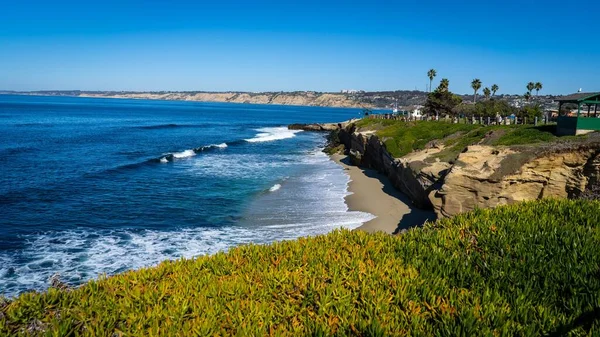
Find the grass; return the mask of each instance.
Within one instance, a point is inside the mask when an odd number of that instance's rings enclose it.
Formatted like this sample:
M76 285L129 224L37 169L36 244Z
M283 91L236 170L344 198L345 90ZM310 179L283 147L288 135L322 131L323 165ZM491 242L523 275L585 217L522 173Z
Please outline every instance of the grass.
M356 124L359 129L372 129L377 130L376 134L383 140L388 151L395 157L401 157L415 150L424 149L427 144L434 140L441 140L457 133L463 133L483 127L481 125L463 124L455 124L444 122L427 121L411 122L406 122L390 120L364 119L357 122Z
M242 246L223 253L191 260L167 261L154 268L148 268L90 282L79 288L68 290L51 289L44 293L28 293L0 306L0 335L36 334L54 336L80 335L93 336L130 336L237 335L242 336L289 335L388 336L392 335L437 336L485 336L596 335L600 333L600 249L600 201L544 200L467 213L394 236L353 231L336 231L327 235L265 245Z
M455 124L443 121L429 121L407 122L392 120L364 119L356 123L359 130L376 130L376 133L386 146L387 150L396 158L401 157L413 151L424 149L426 145L432 141L438 140L447 147L428 161L438 160L452 163L463 149L470 145L481 143L487 145L501 145L505 146L526 145L549 143L561 140L573 140L582 139L587 136L576 136L559 137L555 135L555 125L534 126L530 125L499 125L485 126L477 124ZM497 137L492 134L496 133Z
M552 125L553 126L528 126L514 127L508 132L498 139L493 145L504 145L508 146L513 145L534 144L538 143L551 142L556 140L559 138L554 134L556 126Z

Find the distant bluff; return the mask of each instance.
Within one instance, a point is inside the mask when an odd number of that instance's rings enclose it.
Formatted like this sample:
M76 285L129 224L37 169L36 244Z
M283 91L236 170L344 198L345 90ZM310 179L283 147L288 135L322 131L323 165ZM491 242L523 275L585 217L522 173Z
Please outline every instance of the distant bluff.
M395 104L402 106L418 105L425 103L427 92L405 90L397 91L367 92L362 91L350 93L306 91L282 92L205 92L197 91L175 92L169 91L147 92L119 91L88 91L72 90L70 91L43 91L21 92L0 92L6 94L83 97L110 98L142 99L173 100L233 103L289 105L303 106L341 107L352 108L390 108Z

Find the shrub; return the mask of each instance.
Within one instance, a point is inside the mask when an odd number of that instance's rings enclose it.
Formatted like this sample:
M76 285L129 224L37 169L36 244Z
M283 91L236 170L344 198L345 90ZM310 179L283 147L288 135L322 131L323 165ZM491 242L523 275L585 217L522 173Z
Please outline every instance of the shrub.
M543 114L543 110L541 106L538 104L534 104L536 105L532 105L524 106L519 112L519 116L522 118L527 118L530 124L534 123L535 118L541 118Z
M0 335L16 335L39 330L49 335L130 336L234 335L249 336L276 335L344 335L367 336L399 335L482 336L511 335L530 336L571 334L575 336L600 333L600 324L596 321L600 302L600 201L543 200L468 213L411 230L402 235L370 234L359 231L336 231L327 235L282 242L264 246L252 245L238 247L228 252L190 260L167 261L156 267L133 271L91 282L72 290L51 289L44 293L26 293L0 308Z
M557 140L560 137L554 136L555 126L551 126L521 126L513 127L510 131L506 133L495 142L495 145L519 145L523 144L546 143Z
M517 109L512 107L505 101L493 99L486 100L480 101L475 104L463 104L456 106L453 110L453 114L457 116L477 116L488 118L486 117L494 118L498 115L503 116L508 116L512 114L517 112Z
M463 102L461 97L450 92L446 90L440 90L439 88L434 91L428 94L428 97L423 109L425 114L432 116L439 114L439 116L444 116L451 115L454 108Z

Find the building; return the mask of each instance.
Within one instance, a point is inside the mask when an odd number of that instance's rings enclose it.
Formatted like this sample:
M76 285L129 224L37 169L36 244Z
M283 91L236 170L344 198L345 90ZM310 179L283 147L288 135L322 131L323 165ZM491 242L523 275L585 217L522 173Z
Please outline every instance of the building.
M598 112L600 104L600 92L594 93L579 93L561 97L561 98L554 100L558 102L558 109L559 115L558 119L557 132L560 135L576 135L583 134L595 131L600 131L600 119L598 115ZM577 106L577 111L576 116L571 116L562 109L564 104L571 104Z
M341 93L346 94L352 94L363 93L366 91L362 90L348 89L343 89L342 88Z

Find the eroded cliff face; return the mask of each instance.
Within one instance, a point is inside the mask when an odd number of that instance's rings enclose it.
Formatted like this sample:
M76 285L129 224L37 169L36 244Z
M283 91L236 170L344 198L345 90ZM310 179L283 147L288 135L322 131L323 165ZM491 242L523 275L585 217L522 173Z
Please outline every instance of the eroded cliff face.
M598 175L600 149L585 146L538 153L534 153L527 149L522 152L509 149L487 146L469 146L467 150L459 155L458 159L444 179L444 183L440 189L431 192L430 199L438 216L449 216L479 208L489 208L521 201L532 200L550 197L560 198L577 197L585 191L591 177Z
M345 128L341 129L338 136L341 143L345 145L350 157L354 164L363 167L372 168L386 175L395 187L410 197L416 206L422 208L431 208L429 197L431 191L441 186L443 177L451 165L447 163L437 161L426 165L425 160L442 149L437 148L416 152L401 158L393 158L389 153L380 139L372 132L356 132L354 125L350 125Z
M544 146L534 146L508 147L477 145L470 146L461 153L453 164L436 160L434 155L443 150L441 146L415 152L400 158L393 158L386 149L384 143L372 131L358 132L352 123L339 131L338 136L354 164L375 169L388 176L396 188L409 196L416 206L423 208L433 208L439 217L451 216L478 208L489 208L521 201L539 199L548 197L563 198L578 197L600 186L600 141L578 144L555 144Z

